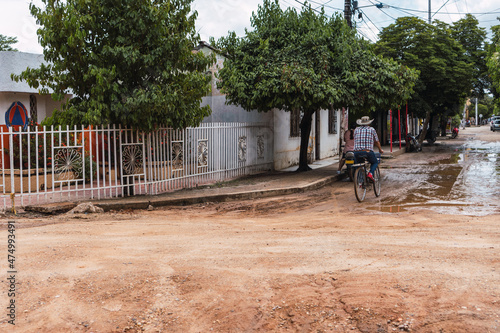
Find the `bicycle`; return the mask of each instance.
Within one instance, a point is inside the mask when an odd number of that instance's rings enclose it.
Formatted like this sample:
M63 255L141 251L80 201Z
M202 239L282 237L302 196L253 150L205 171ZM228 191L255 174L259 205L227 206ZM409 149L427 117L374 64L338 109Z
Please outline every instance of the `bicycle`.
M376 197L379 197L381 192L380 172L378 165L373 174L374 181L369 180L367 176L369 172L370 167L370 163L363 157L361 162L351 166L355 168L353 179L355 192L358 202L362 202L365 198L367 190L373 187L374 191ZM377 158L380 164L380 154L378 154Z

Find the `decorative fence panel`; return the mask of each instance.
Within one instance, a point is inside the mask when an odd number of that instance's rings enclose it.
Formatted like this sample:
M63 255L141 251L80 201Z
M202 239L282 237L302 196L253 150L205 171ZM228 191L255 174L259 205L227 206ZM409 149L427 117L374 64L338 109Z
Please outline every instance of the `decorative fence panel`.
M199 127L180 130L161 128L151 133L145 133L115 126L99 127L33 128L4 131L0 128L0 160L2 173L0 179L0 204L5 208L55 202L110 198L135 195L155 194L227 180L273 168L273 133L268 124L254 123L205 123Z

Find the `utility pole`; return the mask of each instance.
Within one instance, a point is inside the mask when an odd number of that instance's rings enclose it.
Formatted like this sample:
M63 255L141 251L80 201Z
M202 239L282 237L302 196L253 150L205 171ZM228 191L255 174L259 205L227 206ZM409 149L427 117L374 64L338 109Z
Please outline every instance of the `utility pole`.
M351 0L345 0L344 13L344 17L349 27L352 28L352 19L351 4Z
M428 11L428 23L431 24L431 0L429 0Z
M464 105L463 116L461 124L462 124L463 128L464 129L465 129L466 121L466 115L467 105L467 101L465 101Z
M476 97L475 106L475 122L476 126L480 125L478 123L478 97Z
M340 132L338 138L338 147L339 157L343 156L342 155L341 149L343 137L344 137L344 134L348 127L349 108L348 107L346 108L342 108L340 115ZM352 28L352 19L351 0L345 0L344 11L344 17L349 27ZM339 111L335 111L333 112L337 112Z

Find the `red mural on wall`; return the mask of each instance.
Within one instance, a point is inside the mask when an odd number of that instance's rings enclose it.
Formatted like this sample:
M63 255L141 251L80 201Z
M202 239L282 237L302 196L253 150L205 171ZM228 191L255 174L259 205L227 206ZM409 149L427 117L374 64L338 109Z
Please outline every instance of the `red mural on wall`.
M23 129L26 129L29 120L27 111L25 107L21 102L17 101L12 103L5 114L5 124L9 127L18 125L23 127Z

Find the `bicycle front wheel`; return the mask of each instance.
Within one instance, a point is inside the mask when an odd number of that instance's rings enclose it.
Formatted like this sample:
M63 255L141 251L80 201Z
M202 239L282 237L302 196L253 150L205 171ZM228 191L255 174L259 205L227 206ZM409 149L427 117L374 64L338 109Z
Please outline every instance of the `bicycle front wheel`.
M381 185L380 172L378 167L377 167L373 174L374 180L373 189L374 187L374 192L376 197L379 197L381 192Z
M364 170L363 166L359 168L358 167L354 173L354 184L355 194L358 201L361 202L364 200L366 193L366 187Z

